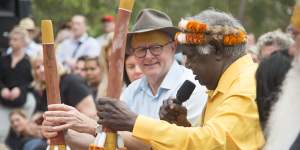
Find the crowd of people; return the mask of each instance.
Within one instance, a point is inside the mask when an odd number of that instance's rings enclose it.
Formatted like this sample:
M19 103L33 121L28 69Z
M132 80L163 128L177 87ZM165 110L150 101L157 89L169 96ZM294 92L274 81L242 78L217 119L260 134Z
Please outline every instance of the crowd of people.
M67 145L73 149L88 149L89 144L93 143L102 125L119 132L125 142L127 149L140 150L181 149L185 150L206 149L264 149L269 150L300 149L300 145L298 107L298 100L300 73L300 1L295 6L290 24L285 30L277 29L263 34L256 40L254 34L248 33L241 23L230 14L212 9L203 10L198 14L182 19L176 28L167 13L152 9L145 9L141 10L131 30L127 35L125 60L124 65L124 84L121 96L117 99L106 97L109 65L115 26L115 20L113 16L103 16L100 20L104 33L95 39L87 33L87 19L82 15L75 15L71 18L69 23L64 24L57 33L55 40L60 92L62 104L47 105L46 87L42 48L38 29L31 18L24 18L19 23L9 34L9 47L2 55L0 59L0 144L0 148L15 150L33 150L46 149L48 144L47 140L56 136L58 132L64 131ZM176 94L178 90L187 79L195 85L195 89L187 101L180 105L176 101Z

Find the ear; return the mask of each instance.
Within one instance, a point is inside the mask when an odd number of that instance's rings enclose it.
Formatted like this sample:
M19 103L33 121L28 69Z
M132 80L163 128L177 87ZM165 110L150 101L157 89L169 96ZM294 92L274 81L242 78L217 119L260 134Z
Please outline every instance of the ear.
M177 42L172 41L174 42L170 43L170 48L171 46L172 52L173 50L175 54L176 53L177 43Z
M217 61L221 61L223 59L224 55L223 51L224 53L224 48L222 44L218 41L217 40L213 40L210 42L208 43L213 46L215 50L213 53L215 57L216 62Z

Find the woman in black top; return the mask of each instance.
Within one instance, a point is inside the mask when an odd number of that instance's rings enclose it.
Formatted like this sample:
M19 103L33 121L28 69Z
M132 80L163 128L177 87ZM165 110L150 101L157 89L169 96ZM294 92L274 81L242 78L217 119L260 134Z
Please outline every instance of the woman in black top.
M10 45L12 48L12 54L4 57L0 58L0 89L1 93L0 98L0 103L7 107L19 107L23 105L26 101L27 92L30 84L33 79L31 73L31 67L29 59L25 54L26 41L28 37L27 33L24 29L20 28L14 28L10 34Z

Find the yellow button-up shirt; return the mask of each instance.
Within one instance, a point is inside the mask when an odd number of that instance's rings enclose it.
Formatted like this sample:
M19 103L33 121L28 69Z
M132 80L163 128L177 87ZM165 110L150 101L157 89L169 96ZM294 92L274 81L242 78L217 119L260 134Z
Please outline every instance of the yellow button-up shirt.
M240 58L230 65L222 75L219 81L217 88L213 91L209 91L209 97L206 108L202 118L199 123L201 127L181 127L174 124L170 124L164 121L157 120L142 116L138 116L133 131L133 135L151 144L152 148L155 150L195 150L199 149L212 150L234 150L238 149L249 150L253 150L260 149L263 145L265 141L259 123L258 112L255 100L256 94L255 73L258 66L252 61L251 56L247 55Z

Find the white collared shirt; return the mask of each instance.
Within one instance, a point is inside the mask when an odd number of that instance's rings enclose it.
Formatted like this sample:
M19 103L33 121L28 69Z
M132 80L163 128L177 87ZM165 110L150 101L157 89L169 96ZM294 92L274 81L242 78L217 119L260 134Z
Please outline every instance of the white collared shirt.
M82 56L88 56L92 57L99 56L100 54L100 48L98 43L94 38L90 37L86 34L85 34L78 39L80 40L76 40L73 38L64 40L57 48L57 52L58 60L62 63L63 63L68 60L72 59L76 59L75 60ZM78 43L81 42L81 43L78 47ZM74 56L74 52L76 50L75 54Z
M131 110L139 114L157 119L159 119L159 110L164 100L171 98L175 98L178 90L184 82L185 80L189 80L193 82L196 86L196 87L191 96L187 101L182 104L187 108L188 112L187 118L193 125L197 123L198 119L202 114L202 112L207 100L206 88L200 85L198 81L195 80L195 76L192 71L193 70L188 69L174 61L171 67L160 86L158 90L156 95L153 95L150 88L145 76L131 83L125 90L122 96L122 100L125 101Z

